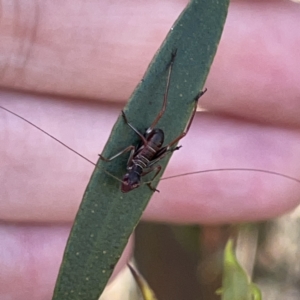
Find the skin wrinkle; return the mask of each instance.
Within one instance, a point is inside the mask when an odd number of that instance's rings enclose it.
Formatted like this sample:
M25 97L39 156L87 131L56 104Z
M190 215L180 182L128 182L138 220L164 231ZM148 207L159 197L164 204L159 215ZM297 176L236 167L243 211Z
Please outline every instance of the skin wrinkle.
M0 78L3 79L5 78L6 71L9 65L10 58L6 58L4 61L4 63L1 62L0 67L3 63L3 66L0 70ZM1 12L0 24L1 26L0 29L3 25L4 18L3 15L5 14L4 11L3 7L5 6L2 5L2 1L0 3L1 3L1 7L0 14ZM6 0L2 0L4 1Z
M2 0L0 0L0 28L1 26L3 15L3 9Z
M32 49L36 43L37 33L39 25L40 9L40 5L38 0L35 1L34 10L34 14L32 18L32 25L28 28L32 28L32 30L29 29L28 40L28 45L27 50L25 54L24 64L23 65L23 69L27 69L26 68L27 63L31 57L32 51ZM26 76L23 76L23 80L26 80L25 77Z
M17 52L16 57L22 57L21 62L16 68L15 73L15 77L12 81L12 86L16 86L20 85L20 82L24 82L26 85L26 76L28 67L27 66L32 52L32 48L36 45L36 37L39 24L39 7L39 1L37 1L32 5L33 9L29 9L23 10L23 6L21 9L19 0L15 0L15 11L14 18L15 22L14 31L16 37L18 37L19 45ZM28 86L29 90L34 90L34 86ZM29 17L25 14L30 11Z

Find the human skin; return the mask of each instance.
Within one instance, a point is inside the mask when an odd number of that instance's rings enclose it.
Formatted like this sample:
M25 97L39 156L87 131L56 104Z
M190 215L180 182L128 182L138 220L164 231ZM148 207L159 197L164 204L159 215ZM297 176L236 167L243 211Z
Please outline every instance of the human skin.
M117 116L176 18L185 6L185 1L123 1L119 3L92 1L85 3L75 0L62 3L31 1L16 4L11 10L11 1L1 1L0 49L1 57L0 79L1 91L0 104L16 112L44 129L93 161L102 150ZM172 158L165 176L206 169L239 167L256 168L280 172L300 179L300 118L300 60L299 5L285 1L234 1L231 5L222 40L206 84L208 91L201 99L201 106L210 111L203 114L197 114L188 135L180 142L183 146ZM93 167L34 128L4 111L0 111L1 190L0 213L0 299L50 299L65 241ZM160 193L155 194L144 215L145 220L181 223L217 224L262 220L275 217L293 209L299 202L300 183L277 176L254 172L213 172L163 181L159 185ZM130 246L124 261L130 255Z

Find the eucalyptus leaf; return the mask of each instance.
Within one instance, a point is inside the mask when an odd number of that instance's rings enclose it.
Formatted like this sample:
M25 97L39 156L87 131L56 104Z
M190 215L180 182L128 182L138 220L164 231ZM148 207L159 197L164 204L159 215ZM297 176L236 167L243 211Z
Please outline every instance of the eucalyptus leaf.
M98 161L98 167L94 171L87 187L68 240L54 293L53 300L73 300L80 299L96 300L103 290L132 233L140 218L153 192L145 185L124 195L120 190L120 182L108 175L103 169L121 179L125 173L128 155L124 154L110 162ZM157 126L165 131L165 143L171 141L183 131L190 116L196 96L203 87L218 46L226 17L229 0L202 1L191 1L171 29L163 44L153 59L141 82L135 89L124 110L129 121L142 133L152 122L161 108L166 85L166 81L172 53L177 51L171 78L170 88L166 112ZM139 141L138 137L126 124L120 115L113 129L103 152L103 157L110 157L130 145L137 145ZM160 163L164 169L170 157L167 157Z

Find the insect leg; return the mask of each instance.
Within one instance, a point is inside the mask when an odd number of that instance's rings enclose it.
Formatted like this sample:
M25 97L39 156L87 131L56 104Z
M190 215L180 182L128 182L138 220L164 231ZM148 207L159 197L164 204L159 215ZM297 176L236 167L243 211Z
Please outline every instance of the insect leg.
M195 103L194 107L193 112L189 121L184 131L177 137L166 146L167 149L171 148L174 144L175 144L181 139L184 137L185 137L189 130L195 115L197 107L197 105L199 98L208 90L206 89L199 93L195 99Z
M140 137L143 142L144 145L147 145L148 143L146 139L143 134L142 134L130 123L129 123L127 118L123 110L121 111L122 113L122 115L125 123Z
M133 158L134 157L136 148L135 147L131 150L127 163L127 170L130 166Z
M150 182L147 183L148 187L153 191L155 191L159 192L160 191L151 186L151 184L153 181L157 176L160 172L162 168L160 165L157 165L157 166L149 168L148 170L142 173L142 176L149 174L151 172L156 171L154 176L153 177Z
M166 89L165 91L163 104L161 109L157 116L151 125L146 131L146 134L149 134L153 129L156 125L164 113L166 108L168 95L169 89L170 81L172 70L173 65L176 54L176 52L175 52L171 54L173 55L172 56L170 65L168 75Z
M118 153L109 158L107 158L103 157L100 153L99 155L101 160L108 162L109 162L123 154L127 152L131 151L130 157L128 157L132 159L133 155L135 151L135 147L132 145L131 145L127 147Z

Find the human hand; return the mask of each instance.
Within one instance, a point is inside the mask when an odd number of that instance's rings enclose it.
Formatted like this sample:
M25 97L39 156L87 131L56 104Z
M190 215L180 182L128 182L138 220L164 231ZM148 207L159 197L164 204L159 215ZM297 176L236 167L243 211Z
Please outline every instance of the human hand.
M74 0L71 5L44 4L37 9L36 3L26 4L26 9L21 9L18 17L9 14L3 4L2 27L0 34L2 53L6 55L0 81L2 87L26 92L2 91L0 103L38 125L92 160L96 160L123 105L142 76L149 62L176 18L185 6L186 2L163 3L159 1L147 4L133 2L118 6L107 3L90 2L88 6ZM188 136L180 142L184 147L173 156L165 176L199 170L227 167L249 167L277 171L300 179L298 158L300 150L299 137L299 59L295 43L300 40L297 29L298 17L295 10L296 3L254 2L232 2L220 47L206 85L208 92L201 99L201 105L212 112L197 115ZM1 111L1 142L1 206L0 210L2 250L0 295L8 295L13 299L50 299L58 267L67 235L93 167L28 125ZM275 176L252 172L217 172L162 181L145 214L145 219L181 223L216 223L258 220L274 217L291 209L298 204L300 184ZM164 12L149 15L149 10Z

